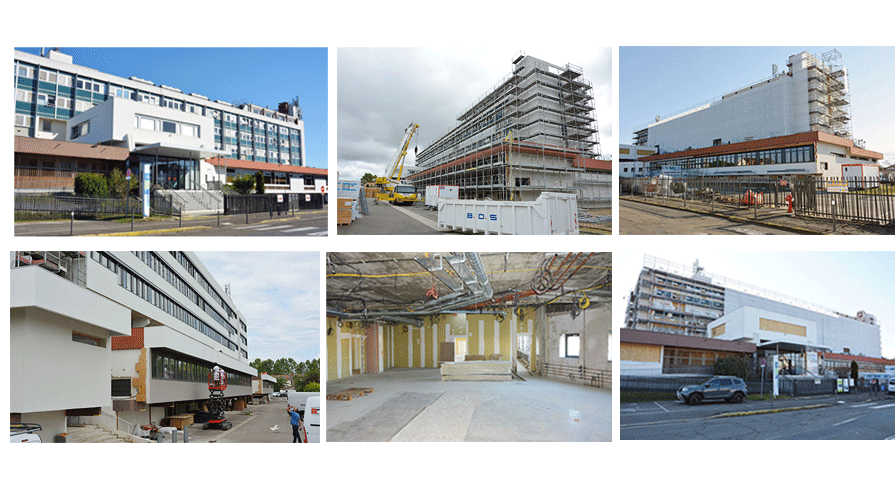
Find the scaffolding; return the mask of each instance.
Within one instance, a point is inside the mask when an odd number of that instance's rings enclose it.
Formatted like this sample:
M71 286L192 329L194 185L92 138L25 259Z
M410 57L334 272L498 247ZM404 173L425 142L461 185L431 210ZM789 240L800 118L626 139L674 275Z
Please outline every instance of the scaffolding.
M850 99L847 70L843 65L841 53L835 49L823 53L821 60L815 56L811 56L808 67L809 117L810 127L815 131L821 131L845 138L852 139Z
M578 193L581 200L600 206L610 204L610 174L597 168L593 161L600 156L598 132L591 82L585 79L581 68L571 64L558 67L520 53L514 58L515 70L458 115L459 125L425 148L417 157L418 171L407 178L421 193L427 185L457 185L461 199L534 200L544 190Z

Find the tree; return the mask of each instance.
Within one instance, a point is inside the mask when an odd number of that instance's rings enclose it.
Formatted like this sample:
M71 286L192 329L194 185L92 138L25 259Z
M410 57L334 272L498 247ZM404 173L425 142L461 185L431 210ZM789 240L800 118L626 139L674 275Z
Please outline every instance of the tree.
M121 170L113 169L110 173L108 179L108 184L110 195L113 197L125 198L135 187L136 181L132 176L132 180L128 180Z
M319 392L320 390L320 383L318 382L309 382L302 390L302 391L307 392Z
M375 182L376 176L371 173L368 172L363 175L360 180L361 185Z
M259 171L257 171L254 176L255 186L255 190L257 194L265 194L265 183L263 173Z
M250 175L244 175L246 176L236 177L232 179L231 184L232 188L239 194L247 194L251 193L254 189L255 185L255 178Z
M107 179L102 175L94 173L79 173L75 179L75 190L76 194L88 197L95 197L100 198L107 197L109 193L109 187Z
M731 356L720 358L715 360L713 370L716 375L725 375L746 378L749 368L745 358Z

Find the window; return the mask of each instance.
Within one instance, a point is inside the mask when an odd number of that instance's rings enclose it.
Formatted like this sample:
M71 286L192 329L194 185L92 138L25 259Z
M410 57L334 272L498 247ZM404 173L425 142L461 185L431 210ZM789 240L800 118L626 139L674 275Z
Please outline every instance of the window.
M111 379L111 397L130 397L132 393L131 392L131 379L123 379Z
M73 332L72 335L72 341L92 346L106 348L105 339L90 336Z
M72 127L71 130L71 139L75 139L85 135L89 132L89 121L82 123Z
M50 121L48 120L45 120L41 121L41 131L46 132L52 132L52 125Z
M30 127L32 124L32 118L29 116L21 114L16 114L15 119L15 125L22 127Z
M16 90L16 101L19 101L29 103L33 102L33 92L29 91L21 90Z
M56 105L56 95L48 95L40 93L38 95L38 105L42 106L55 107Z
M20 65L18 68L18 76L26 78L34 78L34 68L28 66Z
M40 70L39 75L39 79L44 82L57 83L57 75L55 72L51 72L46 70Z
M578 358L580 350L580 339L579 334L563 334L560 338L560 358Z
M162 131L164 132L171 133L175 133L176 135L177 130L177 126L175 122L166 121L162 121Z
M152 131L156 131L156 123L155 119L150 118L141 116L135 116L136 125L135 125L138 129L142 129Z

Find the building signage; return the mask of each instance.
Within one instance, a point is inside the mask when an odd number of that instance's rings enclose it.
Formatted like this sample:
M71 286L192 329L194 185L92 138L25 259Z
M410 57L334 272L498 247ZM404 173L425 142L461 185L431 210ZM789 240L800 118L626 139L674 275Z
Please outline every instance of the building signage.
M772 375L773 377L773 381L772 395L776 397L779 395L779 355L773 355L772 361L773 365L773 371Z
M146 218L150 216L150 200L151 164L149 163L142 163L142 189L143 217Z

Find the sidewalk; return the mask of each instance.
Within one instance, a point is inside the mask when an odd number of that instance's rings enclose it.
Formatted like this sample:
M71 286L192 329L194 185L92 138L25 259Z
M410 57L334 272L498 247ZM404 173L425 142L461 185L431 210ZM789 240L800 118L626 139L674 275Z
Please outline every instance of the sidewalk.
M840 235L895 234L895 227L887 227L875 225L839 221L835 223L831 220L797 216L793 213L787 213L786 208L757 208L740 206L736 207L715 203L714 208L712 204L701 201L655 197L649 198L630 196L620 196L620 198L632 202L689 211L700 214L724 218L740 223L757 224L779 229L811 235L835 234Z
M290 211L279 214L266 212L232 215L209 215L166 218L154 217L147 221L137 218L132 221L128 219L111 221L101 220L63 220L32 222L15 222L15 236L67 236L72 235L85 236L146 235L175 234L186 230L209 229L226 226L249 225L270 221L282 221L296 219L311 215L326 214L327 208L322 209Z

